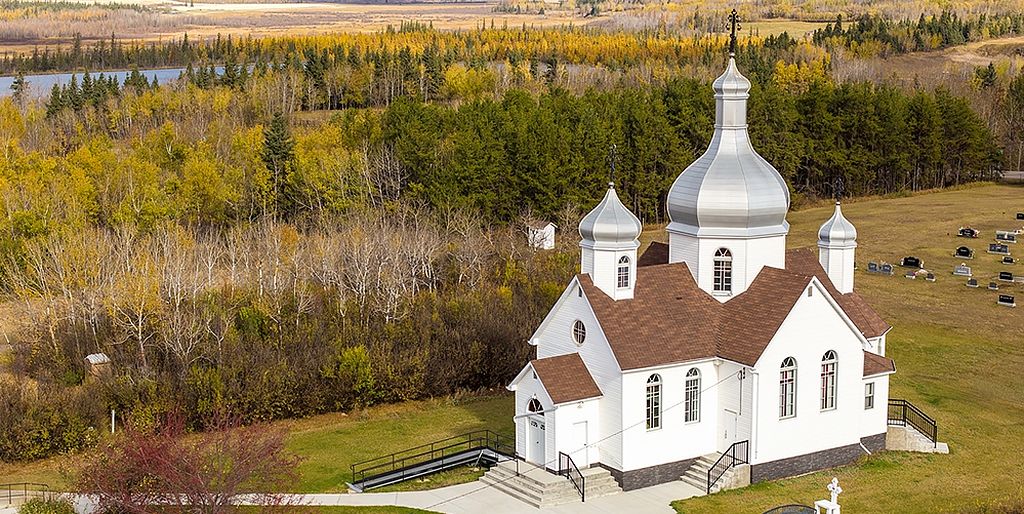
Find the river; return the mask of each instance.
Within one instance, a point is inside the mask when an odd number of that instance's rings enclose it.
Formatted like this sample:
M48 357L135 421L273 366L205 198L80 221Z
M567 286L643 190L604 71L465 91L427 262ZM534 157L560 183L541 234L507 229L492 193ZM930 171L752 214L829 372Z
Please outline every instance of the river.
M63 85L70 83L72 75L76 76L80 84L84 73L61 73L30 75L24 75L30 89L30 96L41 97L48 96L54 84ZM169 68L163 69L139 70L151 83L154 78L161 84L176 80L184 70L184 68ZM0 97L10 96L12 92L11 87L15 77L11 76L2 76L0 80ZM105 77L114 76L121 84L132 71L103 71ZM100 72L90 72L93 78L97 78ZM221 73L223 68L217 67L216 72Z

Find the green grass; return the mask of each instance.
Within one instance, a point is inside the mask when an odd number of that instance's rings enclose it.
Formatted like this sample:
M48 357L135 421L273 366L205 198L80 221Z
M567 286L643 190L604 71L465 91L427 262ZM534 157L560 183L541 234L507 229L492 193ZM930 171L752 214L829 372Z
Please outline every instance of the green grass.
M995 292L964 287L965 279L950 275L954 266L962 262L951 255L957 246L966 244L976 250L975 260L967 261L983 285L1003 269L1024 275L1024 265L1005 266L985 251L996 230L1019 229L1023 223L1013 219L1016 211L1024 211L1024 187L989 185L901 198L875 199L843 205L843 211L858 229L856 289L894 326L888 337L887 354L896 360L898 373L891 378L891 397L909 399L938 421L940 440L950 444L950 455L928 455L892 452L869 457L851 466L674 503L677 512L734 512L738 504L747 512L760 512L784 503L808 503L826 497L825 484L836 475L844 488L841 504L851 512L957 512L982 510L989 504L1002 504L1024 498L1024 472L1020 472L1024 447L1024 311L997 306ZM867 260L897 262L905 255L917 255L937 277L937 282L865 274ZM830 215L831 206L791 213L790 247L813 246L818 226ZM983 231L983 237L972 241L955 237L957 227L968 224ZM1011 291L1024 305L1024 286L1003 286L1003 292ZM1024 256L1024 244L1010 245L1015 256Z
M302 478L295 492L345 492L345 483L351 480L350 464L475 430L487 429L510 434L512 430L513 402L510 395L483 398L471 398L461 401L441 399L379 407L355 414L332 414L291 423L288 448L305 459L299 469ZM459 476L463 481L472 480L471 475L454 470L447 477L439 478L453 484Z
M400 483L372 490L375 492L386 492L419 491L432 489L474 481L482 477L486 470L486 468L470 466L459 467Z

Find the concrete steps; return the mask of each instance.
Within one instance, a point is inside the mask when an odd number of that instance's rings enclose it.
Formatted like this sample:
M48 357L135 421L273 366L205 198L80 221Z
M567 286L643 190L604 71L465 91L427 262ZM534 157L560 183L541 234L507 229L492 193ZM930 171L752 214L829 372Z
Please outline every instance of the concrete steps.
M688 468L680 478L684 482L697 488L702 491L706 491L707 485L708 470L718 461L722 454L720 452L699 457L697 460L690 468ZM711 487L711 493L717 492L721 490L722 484L732 483L733 473L733 468L726 470L715 486Z
M539 508L570 503L581 502L580 494L569 479L520 462L520 474L516 475L515 462L503 462L492 467L479 481L535 507ZM585 479L587 499L619 493L621 488L608 471L602 468L589 468L581 471Z

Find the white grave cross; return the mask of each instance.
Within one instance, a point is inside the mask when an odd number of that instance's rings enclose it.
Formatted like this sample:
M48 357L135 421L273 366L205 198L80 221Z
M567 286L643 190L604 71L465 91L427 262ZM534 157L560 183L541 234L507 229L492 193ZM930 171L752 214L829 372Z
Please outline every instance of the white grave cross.
M843 492L838 483L838 479L834 477L827 487L831 497L830 500L819 500L814 503L815 512L820 514L824 508L824 514L841 514L840 510L840 506L837 502L838 495Z

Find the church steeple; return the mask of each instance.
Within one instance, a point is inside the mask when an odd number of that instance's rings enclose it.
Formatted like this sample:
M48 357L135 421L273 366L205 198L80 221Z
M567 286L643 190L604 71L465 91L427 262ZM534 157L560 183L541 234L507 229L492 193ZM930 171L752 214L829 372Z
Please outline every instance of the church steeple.
M701 288L711 293L722 301L745 290L763 266L785 267L785 240L789 227L786 220L790 199L788 185L775 168L758 154L751 144L747 129L746 112L751 82L739 72L731 51L726 71L713 82L716 105L714 134L707 150L675 180L667 199L670 262L685 262ZM735 16L730 46L735 50ZM725 275L720 269L729 269Z
M581 220L579 227L581 252L581 272L589 274L594 285L616 300L632 298L635 287L637 251L639 244L638 238L642 230L642 225L639 219L621 203L617 195L613 183L609 182L607 191L601 202Z

